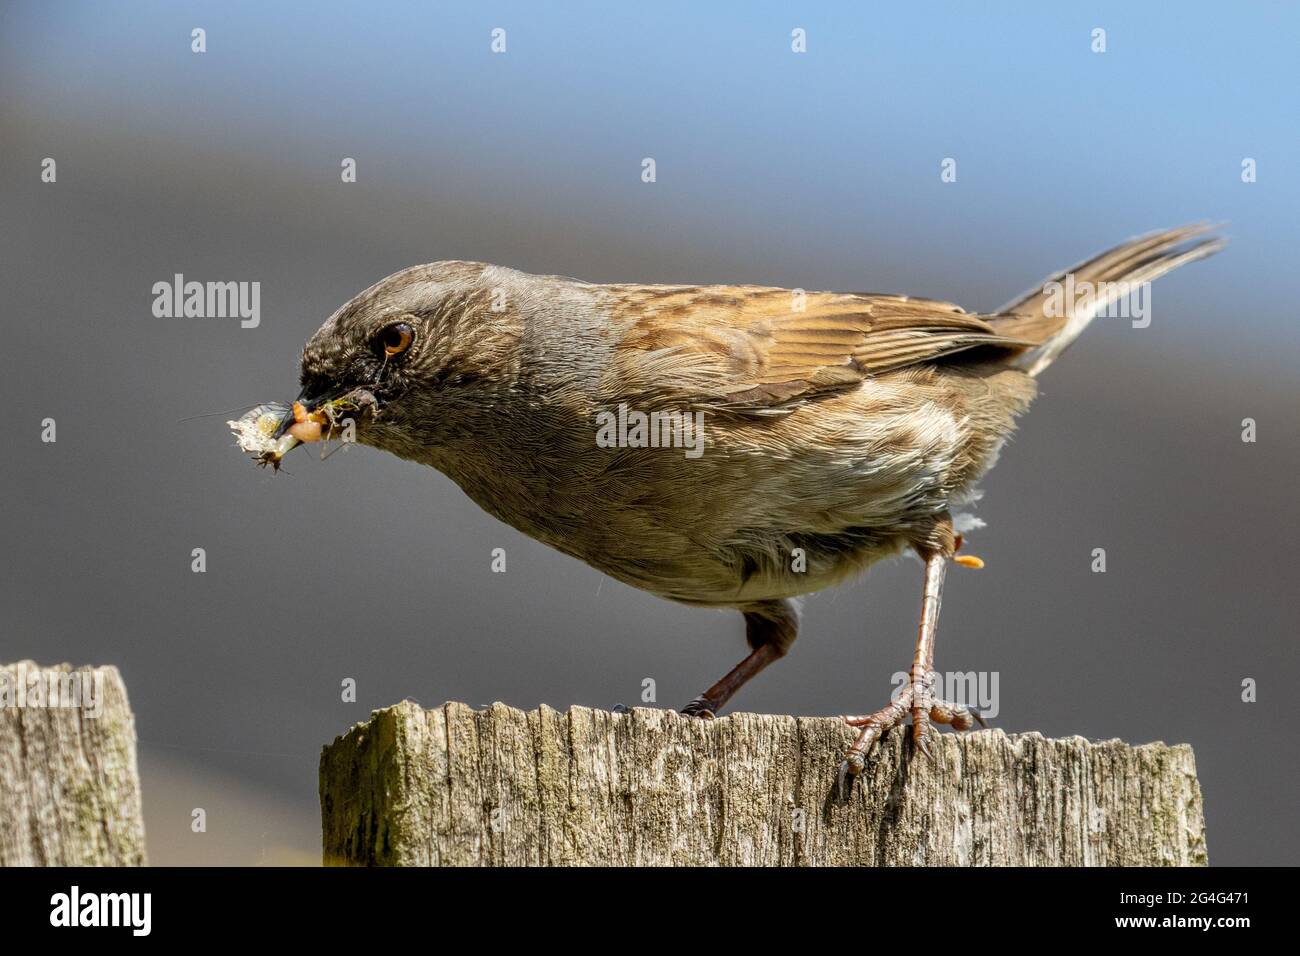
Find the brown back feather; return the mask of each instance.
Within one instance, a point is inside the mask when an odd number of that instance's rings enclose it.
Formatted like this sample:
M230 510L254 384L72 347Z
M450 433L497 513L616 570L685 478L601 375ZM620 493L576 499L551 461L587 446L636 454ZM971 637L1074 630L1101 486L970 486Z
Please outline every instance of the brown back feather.
M897 296L816 292L803 294L801 310L795 309L800 297L791 290L749 286L680 287L618 286L609 289L620 298L620 313L637 316L619 347L698 361L711 368L710 403L736 407L778 405L859 384L866 378L911 365L932 362L976 346L992 346L1018 350L1032 343L999 333L987 320L950 303Z

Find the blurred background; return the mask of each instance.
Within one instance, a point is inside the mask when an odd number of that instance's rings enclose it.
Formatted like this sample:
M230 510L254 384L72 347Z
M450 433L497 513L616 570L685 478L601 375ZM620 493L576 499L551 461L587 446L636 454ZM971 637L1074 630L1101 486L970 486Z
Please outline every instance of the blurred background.
M119 665L136 713L152 863L319 863L318 755L322 744L389 703L639 704L642 679L655 678L660 706L679 708L743 656L740 615L684 608L629 589L494 522L439 473L359 447L322 462L299 450L280 476L253 468L223 424L253 403L294 397L300 345L339 304L383 276L414 263L462 257L597 281L720 282L925 295L988 311L1060 268L1139 232L1204 219L1228 221L1229 249L1157 282L1150 328L1103 318L1041 380L1042 396L989 479L970 548L988 568L949 575L937 668L998 672L1003 729L1191 743L1199 766L1212 864L1297 864L1300 852L1292 805L1299 779L1290 705L1300 671L1295 580L1297 438L1298 99L1295 5L1052 4L913 4L904 11L850 4L306 4L139 2L0 6L0 271L5 299L0 382L9 423L0 511L0 659ZM738 709L807 715L874 709L910 660L919 598L918 566L903 560L810 601L795 650L737 697ZM244 330L237 319L154 318L152 286L178 272L193 280L261 282L261 325ZM508 573L489 573L494 547L507 549ZM207 809L208 832L189 832L193 807ZM57 444L40 442L45 417L57 419ZM1091 572L1093 548L1106 548L1108 573ZM1258 703L1241 702L1244 679L1258 680ZM940 162L957 160L957 182L940 182ZM1258 442L1241 441L1242 419L1257 420ZM1257 161L1258 182L1242 183L1242 159ZM356 159L357 182L340 181L343 158ZM206 548L207 573L190 571L195 547ZM641 182L644 157L657 161L657 183ZM506 53L490 51L492 29L506 30ZM41 182L44 158L57 160L57 182ZM807 53L791 52L793 29L806 30ZM206 53L191 52L193 28L206 30ZM339 699L347 677L357 680L357 702ZM1093 53L1093 29L1106 30L1106 52Z

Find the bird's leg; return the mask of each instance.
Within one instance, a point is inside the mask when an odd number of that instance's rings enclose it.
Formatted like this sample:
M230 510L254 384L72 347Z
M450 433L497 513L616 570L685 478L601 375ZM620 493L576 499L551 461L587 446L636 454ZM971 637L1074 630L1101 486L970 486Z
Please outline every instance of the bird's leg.
M958 730L967 730L976 722L985 723L978 712L962 705L934 698L932 690L935 639L947 562L953 557L960 539L953 534L950 520L945 514L924 538L913 544L925 565L922 607L909 683L890 704L870 714L845 717L846 722L860 730L840 769L841 789L846 776L860 772L864 768L866 752L882 735L902 721L910 711L912 719L912 737L916 747L928 756L932 756L928 739L931 722L949 724Z
M742 686L771 663L784 655L797 636L798 614L795 605L789 600L762 601L743 610L746 626L746 636L752 652L727 674L682 709L684 715L712 718Z
M922 554L925 566L922 609L914 655L910 673L912 729L913 742L928 758L932 756L927 738L930 728L930 702L932 698L932 676L935 640L943 586L947 563L952 552L930 551Z
M781 656L781 652L772 645L763 645L753 651L734 668L702 694L691 701L682 709L681 714L712 719L720 708L746 683L769 664Z

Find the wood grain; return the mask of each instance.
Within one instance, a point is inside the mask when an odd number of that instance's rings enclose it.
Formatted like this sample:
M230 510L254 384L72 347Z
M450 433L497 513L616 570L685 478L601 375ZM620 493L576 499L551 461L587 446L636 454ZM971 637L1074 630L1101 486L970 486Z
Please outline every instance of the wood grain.
M853 734L839 719L736 714L708 722L650 708L619 714L577 707L561 712L545 707L527 713L498 703L480 712L455 702L430 710L405 702L376 712L323 750L319 774L325 863L337 865L1205 865L1207 858L1201 798L1191 747L1046 738L1036 733L1009 736L999 730L938 737L933 765L914 753L897 730L874 751L846 803L835 795L836 767Z
M12 689L36 672L61 678L89 679L103 689L97 707L49 705L28 700L21 705L0 706L0 866L96 866L143 865L146 860L134 720L121 677L114 666L72 668L66 664L45 668L28 661L0 666L0 678Z

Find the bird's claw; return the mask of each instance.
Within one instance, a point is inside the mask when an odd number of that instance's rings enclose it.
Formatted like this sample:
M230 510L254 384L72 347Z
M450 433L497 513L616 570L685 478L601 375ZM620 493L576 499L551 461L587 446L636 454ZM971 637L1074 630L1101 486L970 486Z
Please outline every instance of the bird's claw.
M702 695L692 700L681 711L682 715L696 717L703 719L713 719L716 717L714 704Z
M977 723L982 727L988 726L979 708L946 701L932 696L922 684L923 700L919 706L914 706L918 689L914 686L908 686L887 706L868 715L844 717L845 722L860 731L841 764L837 778L838 787L842 798L847 795L846 781L863 771L866 755L875 743L889 731L902 723L908 714L912 714L914 747L931 762L936 761L933 724L950 724L955 730L964 731Z
M915 747L930 761L934 762L935 758L932 746L931 746L928 733L914 739Z
M861 772L864 766L864 760L861 754L852 751L841 762L837 778L837 792L841 801L847 800L852 784L852 779Z

